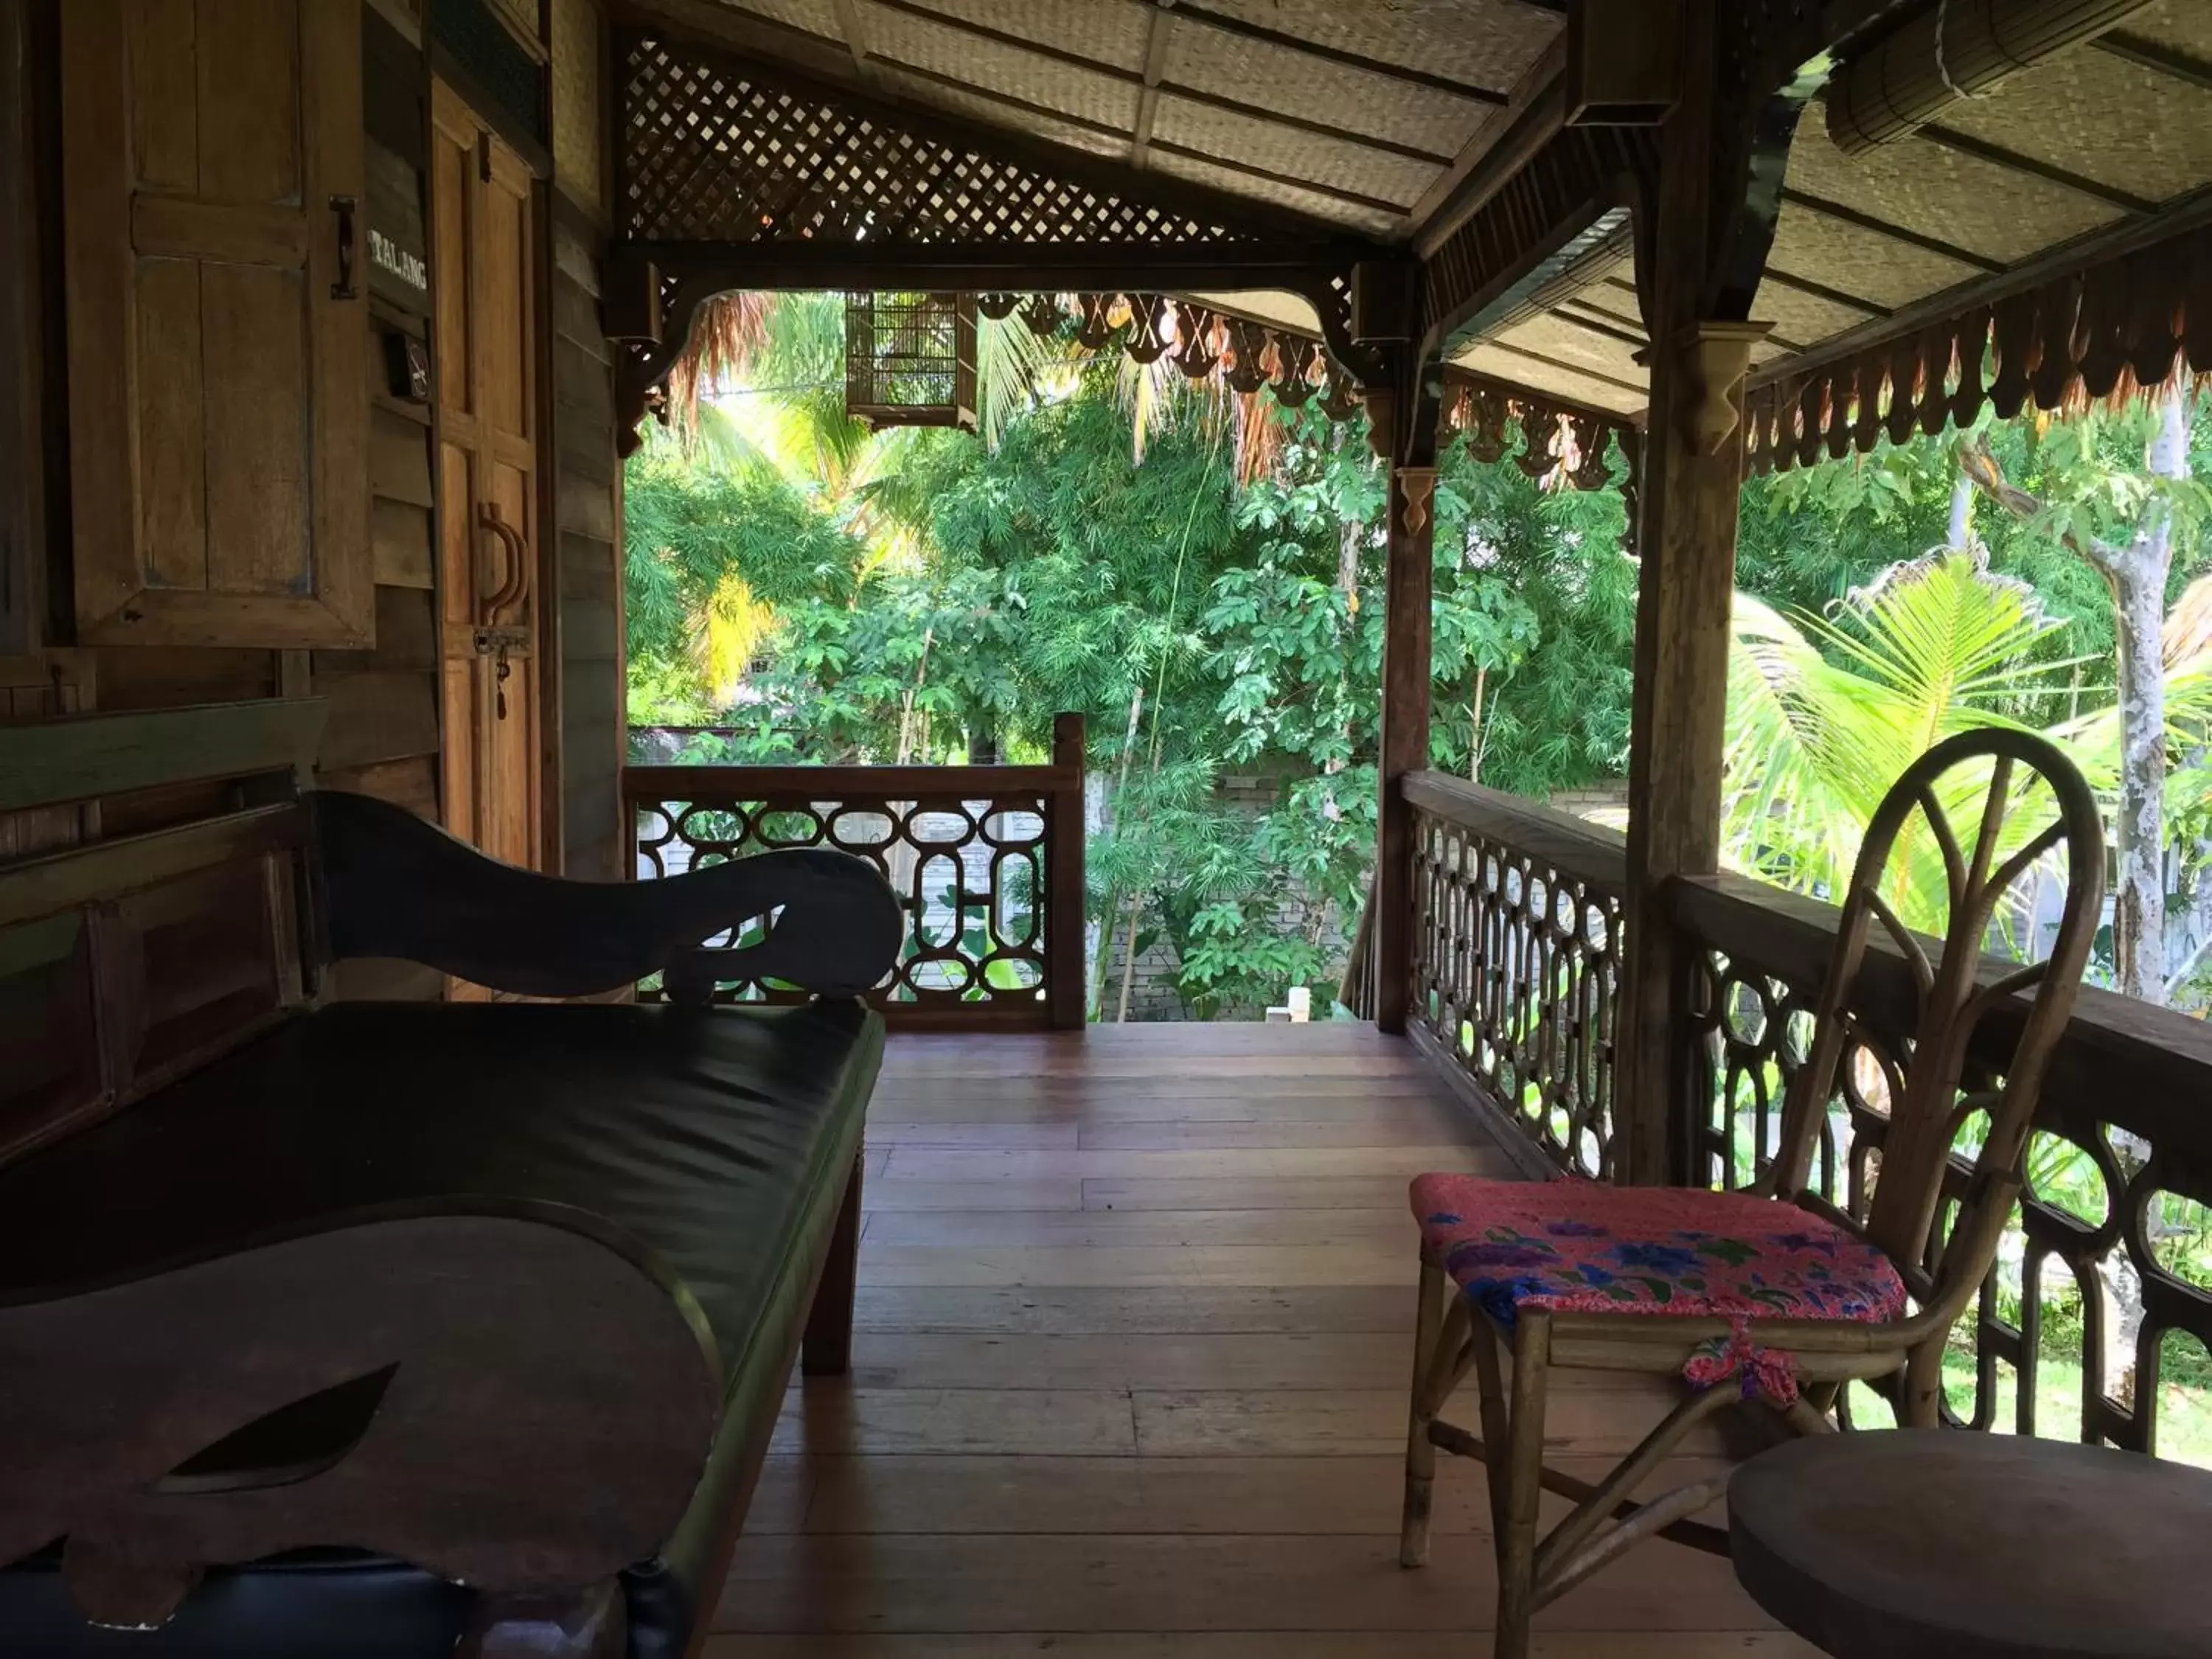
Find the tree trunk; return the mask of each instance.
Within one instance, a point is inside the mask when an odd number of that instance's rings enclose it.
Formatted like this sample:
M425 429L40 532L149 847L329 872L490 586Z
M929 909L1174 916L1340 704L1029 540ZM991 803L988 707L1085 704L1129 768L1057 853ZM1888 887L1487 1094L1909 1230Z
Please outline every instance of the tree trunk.
M2124 994L2159 1003L2165 1000L2163 805L2166 765L2163 631L2166 594L2172 555L2172 511L2162 502L2153 505L2129 549L2111 567L2116 604L2122 767L2116 834L2118 871L2114 913L2116 980ZM2177 393L2163 400L2159 433L2148 449L2148 470L2155 476L2179 480L2189 476L2188 430L2184 398Z
M1483 725L1486 684L1486 668L1478 667L1475 676L1471 708L1469 781L1480 784L1484 750Z
M1955 484L1949 513L1947 544L1954 551L1970 551L1972 546L1972 508L1974 495L1973 482L1962 472Z
M1109 828L1119 828L1145 698L1144 689L1139 680L1133 686L1124 748L1113 790L1102 811L1101 832ZM1097 944L1093 948L1092 1001L1103 1019L1106 976L1110 970L1113 945L1118 928L1121 898L1117 889L1109 888L1100 914Z

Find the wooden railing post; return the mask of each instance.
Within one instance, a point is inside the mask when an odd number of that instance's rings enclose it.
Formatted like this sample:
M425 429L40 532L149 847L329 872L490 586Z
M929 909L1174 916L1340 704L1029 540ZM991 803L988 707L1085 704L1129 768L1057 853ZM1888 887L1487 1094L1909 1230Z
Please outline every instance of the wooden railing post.
M1389 469L1385 634L1380 749L1377 860L1372 900L1372 982L1376 1025L1385 1032L1404 1033L1412 1002L1413 961L1413 808L1403 794L1406 777L1427 768L1430 741L1434 465L1403 465L1394 459Z
M1053 765L1066 776L1050 794L1047 869L1046 938L1048 993L1051 1026L1058 1030L1080 1030L1087 1022L1088 1006L1086 946L1086 842L1085 819L1085 717L1081 713L1060 713L1054 720Z

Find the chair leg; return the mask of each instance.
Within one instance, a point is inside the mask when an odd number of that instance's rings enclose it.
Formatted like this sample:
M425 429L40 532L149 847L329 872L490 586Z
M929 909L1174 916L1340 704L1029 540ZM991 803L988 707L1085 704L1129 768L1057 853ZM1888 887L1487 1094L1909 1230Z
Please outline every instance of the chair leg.
M1911 1351L1900 1380L1897 1412L1899 1428L1921 1428L1939 1426L1943 1394L1942 1373L1943 1342L1940 1337Z
M1535 1598L1534 1560L1540 1514L1548 1364L1549 1316L1543 1310L1522 1309L1516 1322L1507 1446L1502 1470L1498 1461L1490 1462L1491 1479L1504 1476L1504 1525L1498 1540L1498 1594L1494 1659L1527 1659Z
M1472 1337L1479 1387L1481 1431L1485 1447L1486 1482L1489 1495L1494 1547L1500 1550L1509 1528L1504 1460L1510 1444L1510 1419L1500 1358L1503 1339L1495 1323L1486 1315L1476 1315Z
M1446 1282L1443 1272L1424 1257L1420 1267L1414 1354L1411 1383L1400 1560L1404 1568L1424 1566L1428 1556L1436 1449L1427 1433L1441 1401L1426 1399L1434 1355L1443 1325Z

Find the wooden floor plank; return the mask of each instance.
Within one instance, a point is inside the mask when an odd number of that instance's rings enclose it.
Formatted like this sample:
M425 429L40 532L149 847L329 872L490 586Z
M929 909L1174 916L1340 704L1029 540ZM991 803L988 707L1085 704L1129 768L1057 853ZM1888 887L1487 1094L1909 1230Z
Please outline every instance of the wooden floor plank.
M1267 1209L1314 1210L1340 1208L1392 1212L1408 1215L1408 1188L1415 1170L1373 1176L1254 1179L1241 1177L1096 1177L1082 1182L1083 1208L1096 1210L1212 1211Z
M872 1633L781 1636L720 1635L708 1638L702 1659L1479 1659L1481 1648L1442 1646L1434 1634L1386 1632L1272 1632L1084 1634L1062 1632L939 1635ZM1785 1632L1650 1632L1540 1631L1532 1638L1532 1659L1820 1659L1817 1650Z
M764 1480L803 1468L809 1500L801 1511L783 1504L749 1530L829 1533L1045 1533L1397 1535L1401 1520L1403 1455L1384 1455L1152 1458L893 1455L771 1459ZM1469 1462L1446 1464L1434 1488L1433 1531L1487 1534L1490 1523L1483 1469ZM1642 1489L1653 1493L1723 1471L1719 1460L1680 1458L1663 1462ZM1565 1457L1557 1462L1566 1473L1593 1480L1607 1472L1607 1459ZM1564 1505L1547 1502L1547 1520L1564 1515Z
M863 1332L855 1334L852 1382L861 1388L1204 1389L1389 1389L1402 1385L1410 1371L1410 1330L1387 1334L950 1334Z
M1374 1054L1246 1053L1237 1054L1179 1053L1149 1054L1139 1051L1067 1059L1063 1064L1091 1080L1202 1078L1266 1083L1325 1078L1364 1080L1424 1077L1425 1063L1407 1050L1403 1057ZM1048 1054L1042 1063L1022 1057L1023 1044L1008 1043L1016 1054L887 1064L885 1076L903 1082L927 1079L1004 1079L1053 1074L1053 1057Z
M770 1439L770 1454L845 1456L880 1454L1100 1455L1132 1455L1136 1449L1130 1399L1127 1390L1094 1389L1035 1390L842 1388L825 1389L793 1389Z
M1437 1475L1432 1565L1412 1574L1395 1566L1415 1258L1407 1182L1428 1168L1512 1175L1498 1150L1403 1042L1343 1022L1312 1026L1127 1026L1046 1036L901 1035L890 1042L872 1115L853 1375L792 1388L714 1624L708 1659L1327 1659L1481 1653L1495 1603L1481 1467L1448 1458ZM1772 1630L1717 1560L1656 1545L1632 1553L1540 1615L1537 1659L1809 1659L1810 1650ZM1663 1410L1667 1385L1563 1373L1547 1418L1552 1461L1591 1480ZM1710 1458L1669 1464L1653 1485L1717 1468Z
M1030 1211L918 1211L872 1215L863 1238L875 1244L1059 1245L1063 1246L1337 1243L1384 1242L1413 1253L1419 1233L1404 1205L1388 1207L1194 1211L1116 1209Z
M947 1210L973 1212L995 1209L1029 1212L1055 1209L1080 1210L1085 1201L1081 1181L1073 1178L1012 1178L977 1181L912 1181L886 1178L878 1171L872 1171L863 1188L863 1207L867 1212ZM888 1147L878 1155L888 1158Z
M1015 1285L1054 1286L1279 1285L1414 1285L1419 1263L1412 1249L1393 1243L1371 1242L1309 1246L1068 1247L877 1245L864 1252L862 1270L870 1284L880 1286Z
M1435 1104L1464 1111L1443 1086L1431 1079L1410 1077L1337 1083L1333 1088L1306 1080L1261 1091L1238 1079L1170 1079L1155 1084L1133 1081L1068 1083L1056 1079L933 1080L923 1082L885 1080L872 1099L871 1119L911 1121L1018 1122L1078 1121L1099 1123L1215 1121L1362 1121Z
M1238 1150L1091 1151L1083 1150L988 1151L901 1146L891 1147L884 1175L892 1180L975 1182L994 1179L1115 1179L1158 1178L1273 1179L1388 1176L1406 1180L1428 1170L1449 1170L1504 1176L1511 1174L1504 1152L1487 1147L1437 1145L1375 1147L1289 1147Z
M769 1632L1397 1631L1465 1632L1487 1629L1494 1604L1494 1572L1490 1540L1473 1534L1437 1538L1429 1566L1415 1572L1399 1567L1395 1540L1379 1536L997 1534L940 1535L759 1534L742 1540L731 1568L716 1628ZM1540 1628L1593 1631L1761 1629L1771 1626L1735 1586L1726 1562L1682 1548L1635 1550L1538 1614Z
M1273 1119L1249 1121L1081 1123L1078 1144L1085 1151L1152 1151L1297 1148L1429 1148L1450 1137L1455 1108L1424 1103L1387 1117L1367 1115L1346 1121Z
M861 1331L984 1333L1030 1332L1072 1334L1371 1333L1404 1339L1412 1329L1412 1296L1400 1286L938 1287L876 1287L863 1284L856 1297L855 1325Z
M1145 1455L1360 1455L1402 1452L1406 1434L1407 1384L1373 1389L1137 1390L1133 1396L1139 1451ZM1594 1372L1554 1377L1545 1419L1547 1455L1621 1455L1631 1450L1662 1417L1672 1396L1636 1377L1615 1380ZM1722 1452L1719 1431L1708 1424L1684 1441L1686 1449L1701 1455ZM1479 1420L1478 1401L1471 1390L1455 1397L1445 1415L1470 1426Z
M1028 1122L934 1121L906 1121L889 1120L872 1113L865 1134L871 1147L884 1148L908 1146L942 1147L975 1146L997 1151L1072 1148L1079 1146L1084 1126L1078 1121Z

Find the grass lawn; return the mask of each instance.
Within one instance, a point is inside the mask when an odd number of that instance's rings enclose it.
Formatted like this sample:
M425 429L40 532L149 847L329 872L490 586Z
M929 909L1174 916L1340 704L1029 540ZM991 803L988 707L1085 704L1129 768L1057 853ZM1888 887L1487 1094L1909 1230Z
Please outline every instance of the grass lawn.
M2212 1385L2168 1360L2169 1376L2161 1382L2156 1449L2160 1457L2212 1468ZM2035 1422L2038 1435L2048 1438L2078 1439L2081 1434L2082 1386L2081 1367L2055 1355L2045 1355L2039 1368ZM1966 1415L1974 1402L1975 1371L1972 1355L1954 1349L1947 1354L1944 1370L1948 1394L1954 1410ZM2008 1433L2015 1431L2017 1377L2010 1366L1999 1364L1996 1377L1997 1395L1994 1432ZM1887 1404L1868 1389L1854 1384L1853 1419L1862 1427L1887 1425L1894 1420ZM2183 1371L2183 1380L2175 1381L2170 1372Z

